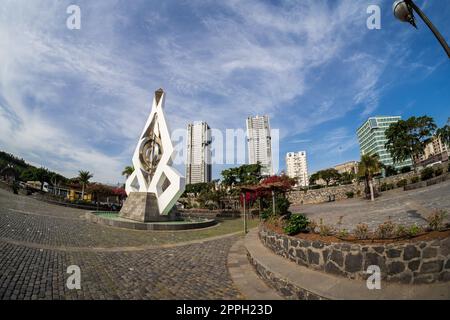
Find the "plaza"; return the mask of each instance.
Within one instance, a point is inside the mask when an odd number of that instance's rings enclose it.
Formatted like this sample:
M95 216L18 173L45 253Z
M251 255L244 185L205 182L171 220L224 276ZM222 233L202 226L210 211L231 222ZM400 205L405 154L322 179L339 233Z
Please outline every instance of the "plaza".
M85 211L48 204L28 197L13 195L9 192L0 189L0 299L239 299L243 297L233 283L227 270L227 256L231 246L238 239L242 225L240 220L222 221L218 226L198 231L166 232L135 231L102 226L90 223L84 220ZM71 265L77 265L81 268L82 290L70 290L66 288L67 268Z
M29 196L15 195L0 188L0 299L207 299L281 299L283 295L269 283L264 282L248 261L247 252L262 253L263 259L280 259L277 271L300 272L294 263L276 255L262 245L255 235L259 219L249 220L249 226L253 231L244 239L242 229L242 219L221 220L216 226L197 230L175 231L139 231L105 226L88 222L85 218L86 211L46 203ZM395 222L424 224L423 219L431 209L449 209L448 197L450 186L449 181L423 189L405 192L396 190L389 193L370 204L363 200L352 199L330 204L306 205L292 210L300 210L313 219L321 217L333 224L342 215L342 227L350 228L361 221L365 221L372 227L390 217ZM356 297L359 291L366 292L357 286L359 282L342 278L330 278L329 274L304 269L299 275L322 279L322 285L347 282L359 289L345 292ZM66 285L67 269L71 265L78 265L81 271L81 290L69 290ZM400 298L405 298L410 286L393 285L389 294L398 293ZM438 290L431 287L418 286L420 294L430 294L430 290L444 295L441 283Z

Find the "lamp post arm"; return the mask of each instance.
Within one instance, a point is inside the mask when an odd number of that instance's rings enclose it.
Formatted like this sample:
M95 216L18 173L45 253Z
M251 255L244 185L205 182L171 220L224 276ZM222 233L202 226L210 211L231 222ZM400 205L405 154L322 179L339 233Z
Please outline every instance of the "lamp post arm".
M442 46L446 52L449 58L450 58L450 48L443 36L441 34L433 24L431 21L425 14L413 1L414 0L405 0L422 19L433 33Z

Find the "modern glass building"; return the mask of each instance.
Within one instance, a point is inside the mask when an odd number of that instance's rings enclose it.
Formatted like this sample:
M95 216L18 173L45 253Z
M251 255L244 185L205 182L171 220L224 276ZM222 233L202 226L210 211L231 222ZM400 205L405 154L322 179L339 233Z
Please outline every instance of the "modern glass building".
M386 129L393 123L398 122L402 118L399 116L378 116L369 118L357 131L358 140L359 142L361 155L370 154L378 154L382 163L387 166L392 166L398 169L407 166L412 166L412 159L399 163L394 163L390 153L386 150L385 145L387 141L385 134Z

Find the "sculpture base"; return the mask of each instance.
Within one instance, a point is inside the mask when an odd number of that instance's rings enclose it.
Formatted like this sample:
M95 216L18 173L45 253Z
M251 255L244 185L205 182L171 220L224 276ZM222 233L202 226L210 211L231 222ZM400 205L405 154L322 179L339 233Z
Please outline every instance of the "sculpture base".
M140 192L131 192L120 210L119 217L136 221L143 222L154 222L175 221L180 220L179 214L177 214L176 210L172 210L168 215L160 215L158 207L156 195L154 193Z

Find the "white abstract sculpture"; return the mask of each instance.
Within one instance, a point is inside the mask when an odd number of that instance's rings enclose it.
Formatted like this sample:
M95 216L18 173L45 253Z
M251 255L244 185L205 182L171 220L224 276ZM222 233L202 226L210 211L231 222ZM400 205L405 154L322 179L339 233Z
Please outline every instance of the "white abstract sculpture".
M155 194L159 215L168 215L171 210L185 189L185 179L176 169L172 167L174 150L169 130L165 118L164 112L165 94L162 89L158 89L155 93L151 111L134 153L132 161L135 170L129 177L126 182L126 191L129 196L134 192Z

